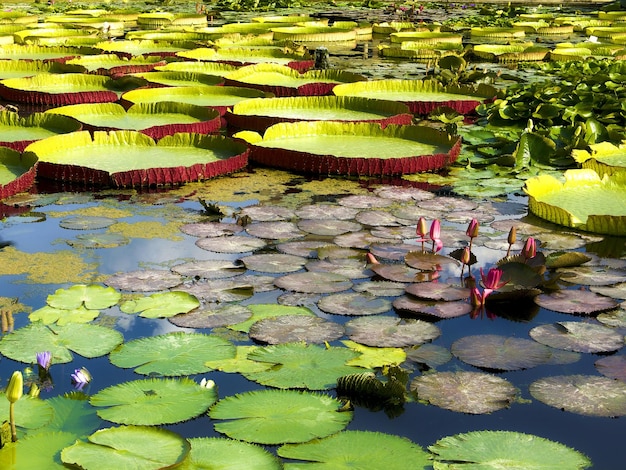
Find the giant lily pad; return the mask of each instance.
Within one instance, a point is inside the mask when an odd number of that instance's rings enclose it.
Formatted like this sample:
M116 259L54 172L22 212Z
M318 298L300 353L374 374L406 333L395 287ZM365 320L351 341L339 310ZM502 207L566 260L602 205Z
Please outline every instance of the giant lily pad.
M179 51L195 47L192 43L181 41L163 41L143 39L145 40L136 39L138 40L127 40L103 41L98 43L93 46L106 52L113 53L125 56L147 56L154 55L163 57L175 55Z
M464 413L479 414L490 413L508 407L516 398L518 394L518 389L505 379L484 373L459 371L460 372L442 372L426 374L415 378L410 385L410 389L417 394L418 399L427 401L431 404L442 408Z
M266 130L263 138L250 136L252 147L250 157L253 161L275 167L310 173L356 175L392 175L436 170L449 165L455 161L460 150L460 139L432 128L420 126L401 126L391 125L382 130L378 124L310 121L306 122L276 124ZM241 137L249 137L242 132Z
M573 470L580 470L590 467L591 463L586 456L562 444L536 436L522 433L507 431L476 431L442 438L428 448L435 456L435 469L452 469L467 470L479 468L490 469L495 469L499 467L510 468L523 468L527 470L559 470L565 468ZM510 451L515 448L515 452Z
M64 46L53 47L34 45L29 45L12 44L8 45L3 45L0 49L0 59L5 60L27 60L32 61L36 60L43 61L51 61L64 62L73 57L80 55L84 52L80 47L62 47Z
M74 65L78 65L84 68L85 72L111 76L129 74L133 73L148 72L152 70L157 66L167 64L164 60L157 56L139 57L135 57L128 59L119 57L115 54L102 54L91 56L88 55L66 61L66 64Z
M621 236L626 235L626 177L620 174L600 176L595 171L588 169L566 170L564 184L550 175L544 174L528 179L525 184L524 189L529 197L529 210L537 216L558 224L591 232Z
M384 126L390 124L411 124L412 117L407 106L401 103L359 97L329 96L312 97L300 96L298 97L255 99L245 100L234 105L231 111L226 112L226 118L229 124L237 128L263 132L269 127L280 122L311 121L357 121L378 123Z
M5 147L0 147L0 199L4 199L27 190L34 184L35 178L37 158L32 155L21 155L18 151Z
M227 340L214 336L176 332L163 335L142 338L127 342L110 354L110 360L114 365L124 368L135 368L136 373L147 375L156 374L167 376L183 376L202 373L211 370L203 364L208 356L213 360L228 359L235 356L235 346Z
M546 404L566 411L589 416L617 417L626 415L626 383L606 377L586 375L565 375L542 378L530 384L529 391L534 398Z
M40 160L38 173L43 177L65 181L86 182L123 187L134 186L147 186L155 184L175 184L209 178L241 169L247 164L248 150L244 144L227 137L187 133L181 133L163 138L157 142L140 132L126 131L95 132L92 138L88 131L82 131L63 136L51 137L31 144L24 153L37 156Z
M28 144L41 139L56 135L81 130L81 125L74 120L61 116L55 116L39 113L34 113L26 117L20 117L17 113L5 111L0 111L0 146L7 147L22 152Z
M133 75L142 78L152 84L159 86L192 86L205 85L209 86L222 85L224 84L224 79L218 76L194 72L176 71L151 71L153 72L137 73Z
M448 106L463 114L471 113L481 103L488 99L495 97L495 90L490 87L480 87L475 90L465 87L445 86L437 81L389 79L375 80L338 85L333 88L333 93L338 96L355 96L403 102L408 105L412 113L422 115L427 114L441 106Z
M215 422L215 430L234 439L263 444L297 443L328 436L344 429L352 419L352 411L340 411L342 404L339 400L326 395L300 392L288 390L263 390L243 393L224 398L210 408L209 415Z
M302 460L306 463L295 463L293 468L301 467L322 466L339 470L346 470L350 468L384 468L390 470L401 470L406 468L408 461L413 470L429 468L432 462L429 454L418 445L403 437L368 431L351 430L338 433L328 437L301 444L287 444L280 447L277 451L278 455L284 458ZM292 466L288 462L287 467Z
M226 76L226 84L254 88L271 93L278 97L326 95L330 94L334 86L343 83L349 83L365 80L365 77L354 73L334 70L317 70L300 73L292 68L283 65L266 63L242 67Z
M242 373L245 377L261 384L278 388L293 388L313 390L325 390L335 388L338 377L364 371L364 369L346 364L350 360L354 359L360 354L347 348L333 347L328 348L312 344L298 343L284 344L257 348L248 354L248 359L264 363L269 366L263 370Z
M253 98L260 98L268 96L264 92L250 88L227 86L182 86L159 88L145 88L133 90L123 94L121 98L125 101L136 104L141 103L151 103L167 101L192 104L199 106L209 106L218 110L222 116L225 114L227 108L232 106L241 101Z
M72 351L84 357L90 358L97 357L107 354L123 341L123 336L118 332L112 329L90 324L71 323L63 326L55 325L44 325L38 322L24 326L5 336L0 341L0 353L14 360L31 364L38 353L46 350L52 352L52 363L67 363L73 360Z
M204 61L220 62L236 66L241 66L262 63L275 63L289 66L301 72L308 71L314 64L314 62L307 53L299 53L277 49L265 48L246 48L242 47L238 48L233 47L224 49L201 48L188 51L183 51L177 54L177 56L189 59Z
M32 104L40 104L48 106L59 106L89 102L93 103L104 102L113 102L118 100L118 94L113 89L113 80L105 76L73 73L69 74L60 74L42 73L31 77L5 79L0 82L0 96L8 101Z
M136 104L126 109L117 103L83 104L53 108L45 112L72 117L85 125L85 129L92 131L125 130L132 130L139 131L155 139L159 139L165 136L180 132L200 133L205 134L218 132L221 125L219 114L215 109L183 103L163 102L156 103Z
M613 329L602 325L577 322L556 322L558 323L542 325L532 328L529 333L532 338L541 343L555 348L578 352L593 353L611 352L619 349L623 347L625 343L624 336Z
M601 142L589 145L589 151L582 149L576 149L572 150L572 157L585 168L593 170L601 176L606 174L610 175L622 172L626 172L626 147L623 145L616 146L609 142Z
M61 458L64 463L77 465L86 470L101 470L112 467L119 468L128 468L157 469L175 466L184 460L190 449L190 443L174 432L168 430L142 426L121 426L119 427L101 429L88 437L88 442L78 441L62 451Z
M195 417L205 412L217 399L217 392L215 388L207 388L187 378L178 379L150 379L127 382L111 386L100 391L91 397L90 403L98 409L97 413L103 419L120 424L151 425L157 425L181 422Z

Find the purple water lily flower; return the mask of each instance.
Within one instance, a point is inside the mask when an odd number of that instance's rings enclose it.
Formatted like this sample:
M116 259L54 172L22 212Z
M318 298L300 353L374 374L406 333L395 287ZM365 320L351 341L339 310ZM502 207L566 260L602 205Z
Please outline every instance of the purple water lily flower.
M74 373L71 376L72 383L78 391L82 391L85 386L91 381L92 377L88 370L84 367L79 369L75 369Z
M52 353L48 351L43 351L45 352L40 352L36 354L36 360L39 367L44 370L47 371L51 365L52 357Z

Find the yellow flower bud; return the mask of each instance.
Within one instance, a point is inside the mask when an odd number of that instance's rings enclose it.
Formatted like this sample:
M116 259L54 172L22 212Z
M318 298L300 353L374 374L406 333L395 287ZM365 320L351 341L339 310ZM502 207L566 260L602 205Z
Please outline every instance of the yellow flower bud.
M12 376L10 380L6 389L6 396L10 403L14 403L18 401L22 397L23 393L23 377L21 371L15 371Z

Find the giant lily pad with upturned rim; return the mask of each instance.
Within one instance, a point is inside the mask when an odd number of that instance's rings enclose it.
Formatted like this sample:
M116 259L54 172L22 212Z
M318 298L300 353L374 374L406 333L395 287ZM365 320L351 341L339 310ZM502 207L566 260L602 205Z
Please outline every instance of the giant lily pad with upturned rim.
M242 143L227 137L189 133L180 133L162 138L157 143L150 137L138 132L126 131L94 132L93 138L87 130L37 141L28 147L24 154L35 155L40 159L38 174L45 178L67 181L124 187L176 184L206 179L239 170L247 165L248 148Z
M336 70L314 70L301 73L287 66L277 64L266 63L242 67L226 76L226 84L254 88L271 93L278 97L295 96L318 96L330 94L334 86L343 83L349 83L367 80L364 76L349 72Z
M209 106L218 110L220 115L224 115L227 109L241 101L253 98L261 98L269 96L264 92L250 88L212 85L211 86L183 86L159 88L145 88L132 90L123 94L121 99L125 102L137 104L142 103L153 103L157 102L168 101L193 104L199 106Z
M87 55L68 60L66 64L82 66L87 73L94 73L100 75L106 75L110 76L148 72L152 71L157 66L165 65L166 63L160 56L150 56L144 57L142 56L130 58L121 58L115 54L102 54L98 55Z
M342 96L321 96L317 97L300 96L294 97L255 99L242 101L236 104L225 115L229 125L242 129L264 132L268 127L281 122L312 121L335 121L366 122L379 123L382 127L391 124L406 125L411 124L413 118L407 106L402 103L367 98Z
M602 177L606 174L611 175L618 173L626 173L626 145L623 143L617 146L609 142L602 142L589 145L589 150L577 149L572 149L572 157L584 168L593 170Z
M191 104L170 102L157 102L134 104L127 109L116 103L82 104L59 107L48 110L45 114L69 116L82 123L85 129L91 131L128 130L138 131L156 139L179 132L208 134L218 132L221 126L219 112L211 108Z
M81 124L74 120L63 116L58 116L42 113L34 113L24 117L20 117L18 113L7 111L0 111L0 146L8 147L21 152L31 143L38 140L52 136L81 130Z
M68 47L60 46L54 47L34 45L27 45L11 44L9 45L3 45L0 49L0 59L17 60L36 60L62 62L74 57L82 55L90 50L86 48L76 47Z
M355 96L404 102L413 113L423 115L429 113L438 107L447 106L462 114L473 112L476 106L496 96L496 90L488 86L480 86L475 89L464 86L446 86L437 81L429 80L383 79L337 85L333 89L333 93L338 96Z
M41 73L31 77L7 79L0 81L0 96L7 101L32 104L39 104L49 106L61 106L89 102L93 103L102 102L113 102L118 100L118 94L113 88L113 81L110 77L87 74L70 73L64 74Z
M591 232L611 235L622 236L626 235L626 174L605 175L602 179L595 171L588 169L578 169L565 171L565 179L563 183L551 175L543 174L526 180L524 190L529 197L528 206L530 212L539 217L557 224Z
M286 52L276 48L256 48L252 47L248 48L243 47L237 48L232 48L222 49L202 48L186 51L179 52L177 56L188 59L203 61L208 61L225 63L230 65L239 66L251 65L259 63L276 63L288 66L300 72L304 72L310 69L314 64L314 60L310 58L309 53L302 53Z
M365 123L308 121L309 122L282 123L272 126L266 130L263 137L241 133L235 135L248 139L251 143L250 159L269 166L302 172L320 174L337 174L366 176L403 174L437 170L452 164L459 155L461 142L460 138L432 128L423 126L402 126L390 125L382 129L379 124Z
M134 75L147 81L150 85L158 87L169 86L196 86L200 85L215 86L223 85L225 80L219 76L196 72L174 71L151 71L143 73L135 73Z
M35 181L37 158L32 155L28 155L24 156L17 151L6 147L0 147L0 199L5 199L18 193L26 191L33 186Z

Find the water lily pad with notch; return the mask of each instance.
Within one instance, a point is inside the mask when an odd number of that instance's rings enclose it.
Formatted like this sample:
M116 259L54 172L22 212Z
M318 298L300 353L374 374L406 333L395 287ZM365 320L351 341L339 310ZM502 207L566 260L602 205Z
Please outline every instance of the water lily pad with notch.
M283 466L281 461L277 457L260 446L225 438L216 438L201 437L188 439L191 449L186 459L177 468L181 470L194 470L200 468L222 468L235 467L246 468L252 465L257 468L261 468L265 470L281 470Z
M606 286L619 283L626 277L626 271L618 269L612 269L606 266L582 266L571 268L562 268L558 269L559 279L574 284L578 284L592 286Z
M112 364L122 368L133 368L136 373L145 375L184 376L203 373L211 370L203 364L208 357L214 360L229 359L235 357L235 346L227 340L214 336L196 333L175 332L167 334L137 339L125 343L110 353L109 357Z
M297 225L295 223L286 221L278 221L274 222L258 222L248 225L245 229L249 235L263 239L278 240L285 240L304 237L306 234L298 229Z
M177 287L177 290L185 292L204 302L235 302L247 299L253 296L256 287L250 282L240 276L228 279L219 279L196 282Z
M73 230L96 230L106 228L117 222L115 219L107 217L94 216L74 215L66 218L60 221L59 226L66 229Z
M352 286L350 279L338 274L327 272L307 272L303 273L296 273L290 274L280 277L275 280L275 285L280 288L297 292L310 293L335 293L344 291L350 289Z
M324 70L314 70L301 73L288 66L277 64L264 63L242 67L226 75L226 84L234 86L241 86L255 88L265 92L269 92L278 97L301 96L318 96L330 94L334 86L343 83L349 83L366 80L364 76L350 72L330 69Z
M86 130L62 136L50 137L29 145L24 153L39 157L38 174L44 178L81 183L90 183L108 186L127 187L176 184L210 178L239 170L247 165L248 149L244 144L228 137L187 133L180 133L162 138L157 142L142 133L131 131L94 132L93 137Z
M252 221L259 222L282 221L288 220L294 218L294 212L290 209L278 206L263 206L259 205L257 206L249 206L242 209L239 213L239 217L250 217Z
M116 103L82 104L58 107L48 110L46 114L69 116L82 123L85 130L94 131L125 130L138 131L157 140L165 136L180 132L211 134L219 132L221 121L219 114L215 109L183 103L165 102L134 104L127 109Z
M556 470L567 468L573 470L581 470L589 467L593 464L585 455L560 443L552 441L538 436L510 431L475 431L467 433L458 434L440 439L428 448L434 455L435 468L445 469L454 467L460 470L480 467L485 468L493 468L493 463L497 462L506 468L514 468ZM513 454L510 449L516 449Z
M81 130L81 124L64 116L54 116L43 113L34 113L24 117L20 117L18 113L7 111L0 111L0 146L4 147L8 147L21 152L31 143L37 140L56 135L68 133Z
M416 393L419 400L427 401L432 405L458 412L474 414L482 414L489 413L509 407L517 398L519 390L508 381L490 374L475 372L460 371L458 372L435 372L416 377L410 384L410 390Z
M609 310L617 307L618 303L616 300L590 291L572 290L564 290L546 294L540 294L534 298L534 302L540 306L547 309L563 313L583 315L592 315L602 311Z
M322 297L316 304L324 312L340 315L370 315L383 313L391 310L391 303L389 300L374 296L370 294L356 293L341 293L337 294L333 294Z
M293 255L276 253L270 253L266 254L253 254L239 259L244 264L247 269L259 272L270 273L278 273L295 272L301 270L306 262L306 258Z
M467 364L482 368L507 371L531 368L549 362L553 356L550 348L537 342L526 339L494 335L473 335L463 337L455 341L451 346L452 354Z
M382 368L383 366L398 365L402 363L406 360L407 356L404 350L400 348L390 348L372 347L363 345L350 340L342 340L341 343L351 350L358 352L360 355L347 361L347 365L356 366L369 369L372 368Z
M186 292L178 291L171 291L167 292L160 292L134 300L127 300L120 305L120 310L125 313L139 313L140 316L146 318L167 318L182 313L186 313L200 306L199 300L193 295Z
M429 282L427 283L421 283L411 284L405 287L405 292L416 297L433 300L454 301L468 299L470 295L469 288L461 287L457 284L454 284L442 282Z
M266 370L272 366L272 364L252 360L247 357L250 353L260 347L255 345L248 345L244 346L236 346L236 353L234 358L217 360L218 361L209 360L205 362L205 365L211 369L229 373L238 373L242 374L258 372Z
M529 391L534 398L550 406L566 411L587 416L617 417L626 415L626 383L606 377L589 375L562 375L542 378L530 384Z
M31 77L7 79L0 81L0 97L8 101L13 102L44 105L53 107L90 102L94 103L113 102L118 100L118 95L114 88L114 81L109 77L79 73L63 74L41 73Z
M238 135L246 138L251 144L250 160L277 168L317 174L372 175L391 175L438 170L453 163L459 155L461 142L459 138L433 128L422 126L405 126L389 125L383 129L377 124L358 122L305 121L290 123L281 123L269 127L262 138L258 135Z
M453 318L465 315L471 313L473 307L466 301L444 301L424 300L405 295L397 298L393 301L393 307L401 313L408 313L431 320Z
M16 426L20 431L27 430L29 431L39 429L49 424L53 418L55 411L47 400L43 400L37 397L32 397L27 394L23 394L15 403L15 415L21 418L16 422ZM0 419L3 422L8 422L10 417L9 407L5 406L0 409ZM0 393L0 398L9 400L6 395L6 391Z
M372 273L363 263L360 259L350 258L328 258L315 261L314 260L308 261L305 266L306 270L312 272L328 272L338 274L351 279L365 279L371 277Z
M395 264L375 264L369 267L375 273L382 278L388 281L401 282L405 283L426 282L439 278L439 273L436 271L424 271L412 268L405 265Z
M108 387L98 392L90 398L90 404L97 408L98 415L103 419L120 424L149 425L157 425L177 423L196 417L205 412L217 399L217 392L215 388L208 389L187 378L176 379L149 379L126 382Z
M544 174L526 180L524 190L529 197L528 206L531 213L550 222L591 232L620 236L626 235L626 225L624 221L626 217L626 179L617 175L600 177L595 171L587 169L567 170L564 175L566 179L563 183L550 175Z
M202 238L196 241L195 245L202 249L219 253L240 253L253 252L265 247L268 243L258 238L241 235L235 235L231 236L227 236L207 238Z
M419 364L423 364L430 368L435 368L450 361L453 357L449 350L444 347L427 343L416 347L404 348L407 360Z
M199 279L221 279L234 277L245 273L246 269L241 263L237 263L227 260L203 260L199 261L193 261L172 266L171 270L175 273L198 280Z
M49 306L56 308L68 309L77 308L83 306L88 309L104 309L117 304L121 297L121 294L111 287L106 287L95 284L78 284L65 289L57 289L54 294L48 295L46 301Z
M249 319L252 315L252 311L245 306L237 304L228 304L224 305L218 304L208 304L202 308L199 308L185 314L180 314L168 319L171 323L177 326L185 328L209 328L222 327L243 322Z
M47 325L37 322L31 323L4 336L0 342L0 353L9 358L19 362L32 363L38 352L49 350L52 354L52 363L70 363L74 358L72 352L87 358L92 358L102 356L108 353L123 342L123 336L118 331L108 328L91 324L84 324L70 323L66 325Z
M80 234L75 237L77 238L65 240L68 245L74 247L84 249L113 248L126 245L131 241L129 239L122 235L114 233L88 233L86 234Z
M100 310L88 309L83 306L65 309L66 308L55 308L47 305L30 313L28 318L33 322L41 322L46 325L55 323L58 325L63 326L72 323L89 323L98 317L100 313Z
M237 103L225 116L229 125L237 128L260 132L264 132L270 126L283 122L312 121L343 121L379 123L383 127L389 124L406 125L411 124L412 116L407 106L401 103L358 97L329 96L311 97L294 97L251 99Z
M362 226L358 223L346 220L327 220L305 219L299 221L297 224L298 228L308 233L316 235L327 236L335 236L350 232L356 232L362 229Z
M604 376L626 382L626 356L620 355L615 355L602 358L596 361L594 364L597 370Z
M243 393L221 399L209 411L210 418L215 421L215 430L233 439L270 445L306 442L316 438L326 437L342 430L349 424L354 414L350 411L340 411L343 405L339 400L325 394L285 390L264 390Z
M482 86L475 89L464 86L446 86L439 82L432 80L385 79L337 85L333 89L333 93L338 96L352 96L401 102L407 105L412 113L422 115L428 114L438 107L445 106L452 108L461 114L467 114L473 111L481 103L496 96L496 90L489 86Z
M404 259L407 265L413 268L424 271L437 271L443 268L454 266L458 266L460 263L453 258L428 252L429 251L423 252L417 249L416 250L409 252ZM428 242L426 242L426 247L428 247Z
M350 339L356 342L370 346L385 347L402 347L422 344L430 341L440 336L441 332L438 327L428 322L419 320L404 320L396 317L380 316L370 316L366 317L360 317L349 321L345 324L346 332Z
M350 360L357 358L360 353L343 347L326 347L298 342L256 348L247 355L248 359L270 365L267 369L260 371L243 373L244 377L263 385L284 389L291 388L295 389L324 390L335 388L338 378L344 375L363 372L363 368L345 364Z
M170 271L153 269L133 271L130 272L115 274L107 278L103 281L106 285L123 291L144 292L151 292L163 290L175 287L182 283L183 277Z
M62 449L74 443L77 438L76 434L70 432L52 431L46 432L30 432L9 447L5 446L0 452L0 465L3 469L32 468L44 468L61 470L66 467L59 462L59 454ZM20 468L15 465L16 461L20 462Z
M31 155L23 156L18 151L5 147L0 147L0 199L4 199L26 191L34 184L36 171L37 158Z
M226 235L233 235L243 231L243 227L235 223L219 222L206 222L202 223L191 223L183 225L180 228L182 232L195 237L202 238L220 237Z
M363 282L353 286L353 290L357 292L370 294L375 296L390 297L395 297L401 295L404 291L405 284L400 282L380 281L371 281L367 282Z
M248 333L253 324L263 319L276 317L282 315L297 315L316 316L312 310L306 307L270 304L251 304L246 307L252 311L252 317L243 322L231 325L228 327L231 329L243 332Z
M306 443L298 444L287 444L278 448L277 453L283 458L300 461L293 464L293 468L315 466L338 469L357 468L384 468L390 470L401 470L406 468L408 461L412 469L416 470L429 468L432 464L431 456L418 445L403 437L378 432L354 430L347 430L322 439L316 439ZM292 466L288 462L287 467Z
M625 343L624 336L614 329L601 325L588 323L574 322L557 322L557 323L542 325L532 328L529 333L534 340L546 345L554 348L585 353L603 353L615 351L623 347Z
M217 110L222 117L228 108L241 101L253 98L262 98L267 96L264 92L250 88L227 86L206 86L183 86L159 88L145 88L128 91L122 95L123 102L138 104L144 104L162 102L173 102L191 104L198 106L211 107Z
M343 326L339 324L316 316L300 315L281 315L259 320L250 326L249 335L252 339L263 343L272 344L279 344L300 341L311 343L317 343L330 342L338 339L343 336L345 332Z
M63 449L61 453L61 459L65 464L78 466L86 470L102 470L113 467L118 468L129 468L156 469L174 466L184 461L190 450L190 443L177 433L165 429L143 426L121 426L101 429L90 435L87 442L79 441Z

